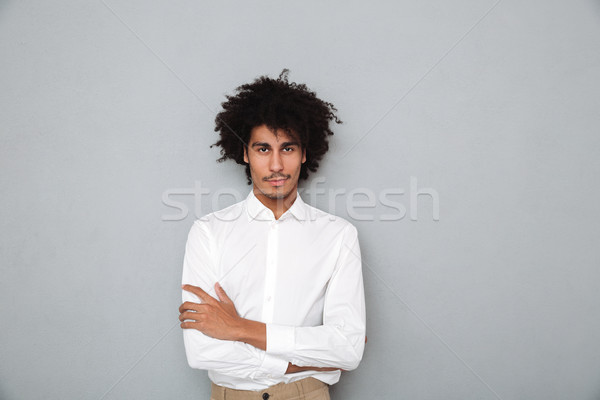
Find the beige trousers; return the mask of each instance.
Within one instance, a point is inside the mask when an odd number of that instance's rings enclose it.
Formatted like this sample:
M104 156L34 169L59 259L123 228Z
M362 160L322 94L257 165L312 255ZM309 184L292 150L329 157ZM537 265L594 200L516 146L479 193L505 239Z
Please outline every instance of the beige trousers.
M281 383L259 391L239 390L231 389L212 384L211 400L330 400L328 385L314 378L310 377L287 384Z

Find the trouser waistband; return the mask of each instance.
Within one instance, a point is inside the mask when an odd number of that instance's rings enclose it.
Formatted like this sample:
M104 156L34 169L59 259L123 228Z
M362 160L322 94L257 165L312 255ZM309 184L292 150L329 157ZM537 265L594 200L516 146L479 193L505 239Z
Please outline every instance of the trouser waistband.
M211 400L278 400L329 399L329 386L321 381L311 377L288 383L280 383L260 391L242 390L231 389L212 383L212 387Z

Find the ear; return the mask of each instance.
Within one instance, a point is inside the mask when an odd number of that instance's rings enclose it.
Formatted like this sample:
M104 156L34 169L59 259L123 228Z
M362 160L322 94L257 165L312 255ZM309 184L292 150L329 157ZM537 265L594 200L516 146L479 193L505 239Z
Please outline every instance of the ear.
M306 162L306 150L304 147L303 151L302 160L302 164Z
M247 146L244 146L244 162L248 164L249 163L248 156L248 150Z

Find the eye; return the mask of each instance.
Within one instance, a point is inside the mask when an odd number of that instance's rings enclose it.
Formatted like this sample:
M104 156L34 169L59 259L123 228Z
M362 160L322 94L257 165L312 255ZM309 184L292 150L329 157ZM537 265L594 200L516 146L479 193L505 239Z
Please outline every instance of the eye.
M286 152L290 152L294 150L294 148L292 147L285 147L283 150Z
M257 150L257 151L261 153L263 153L269 150L267 149L269 148L263 147L262 147Z

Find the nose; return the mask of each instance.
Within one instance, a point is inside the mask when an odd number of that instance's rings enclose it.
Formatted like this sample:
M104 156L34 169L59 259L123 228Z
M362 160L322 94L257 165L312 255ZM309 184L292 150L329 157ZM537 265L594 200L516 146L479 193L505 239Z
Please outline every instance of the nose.
M280 153L278 151L274 151L272 154L270 161L270 170L276 172L281 171L283 168L283 164Z

